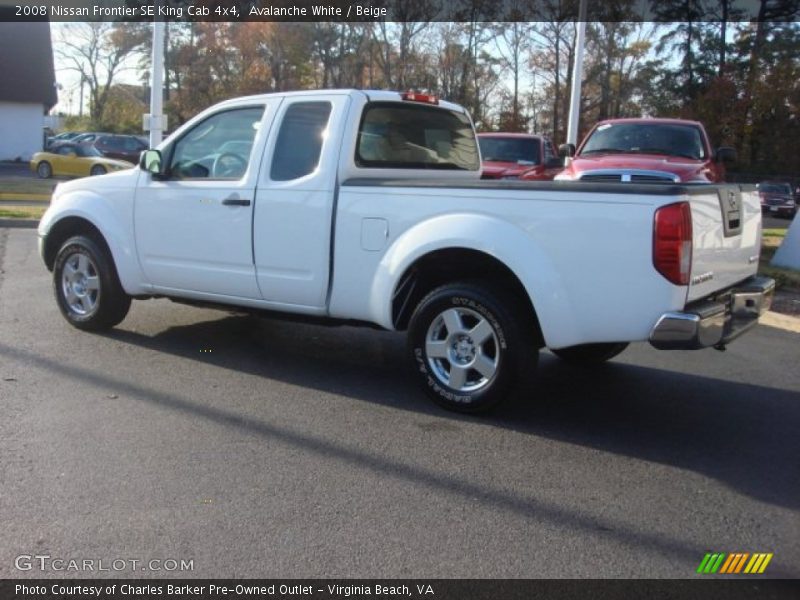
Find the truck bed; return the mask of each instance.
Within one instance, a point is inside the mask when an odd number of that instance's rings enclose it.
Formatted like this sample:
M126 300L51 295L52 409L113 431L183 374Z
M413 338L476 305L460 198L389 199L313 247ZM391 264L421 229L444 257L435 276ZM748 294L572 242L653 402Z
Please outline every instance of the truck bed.
M342 183L339 194L334 239L334 270L336 274L329 305L331 315L346 317L368 314L379 324L392 328L392 316L377 305L376 296L394 290L377 290L372 279L386 266L399 271L407 266L395 256L419 256L437 248L424 240L432 236L419 226L437 229L436 236L443 243L474 247L475 242L482 244L485 252L503 261L519 273L539 315L547 345L555 348L580 343L647 339L652 326L663 311L680 310L689 302L742 281L757 272L757 261L747 262L760 248L760 213L754 187L735 184L588 184L579 182L457 181L380 179L349 179ZM673 285L654 270L652 255L653 217L658 207L681 201L690 202L694 224L692 279L714 270L714 277L685 286ZM739 230L726 232L720 200L732 191L744 206ZM385 245L363 247L375 222L385 228ZM362 265L359 270L335 267L344 263Z

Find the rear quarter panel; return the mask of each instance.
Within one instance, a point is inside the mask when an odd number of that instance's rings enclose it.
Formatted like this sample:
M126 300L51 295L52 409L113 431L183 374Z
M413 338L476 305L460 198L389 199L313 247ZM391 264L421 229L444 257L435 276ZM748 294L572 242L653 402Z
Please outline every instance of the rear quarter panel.
M460 247L482 251L505 263L516 274L528 292L541 323L547 346L555 348L590 342L645 340L662 312L683 308L687 289L671 285L652 266L652 216L657 206L678 200L674 197L589 192L552 184L524 184L488 189L477 187L451 188L345 185L340 190L334 247L334 283L331 291L330 308L331 316L369 320L391 329L391 297L403 273L421 256L441 248ZM380 249L364 249L362 241L364 228L378 218L386 223L386 241Z

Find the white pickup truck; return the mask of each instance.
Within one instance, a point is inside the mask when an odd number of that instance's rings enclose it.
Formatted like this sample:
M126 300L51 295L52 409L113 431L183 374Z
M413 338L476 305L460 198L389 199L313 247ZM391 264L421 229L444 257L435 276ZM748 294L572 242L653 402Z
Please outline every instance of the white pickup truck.
M736 185L698 185L480 181L480 155L471 119L463 108L422 94L337 90L270 94L229 100L206 110L177 130L158 149L145 152L137 169L59 184L38 229L41 257L53 273L56 302L69 323L85 331L109 328L121 323L135 298L168 297L177 301L342 323L367 324L408 332L410 362L422 385L442 407L467 412L485 411L517 389L534 369L540 348L547 347L563 359L582 364L609 360L633 341L648 341L659 349L720 348L755 324L770 303L775 282L756 276L761 237L761 211L757 195Z

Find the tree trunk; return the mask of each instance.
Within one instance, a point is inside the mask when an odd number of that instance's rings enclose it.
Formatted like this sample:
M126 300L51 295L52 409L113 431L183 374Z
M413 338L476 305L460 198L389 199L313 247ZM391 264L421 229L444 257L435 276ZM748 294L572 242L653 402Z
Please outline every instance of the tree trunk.
M729 10L729 0L720 0L721 2L722 13L721 17L720 44L720 53L718 69L718 74L720 78L724 76L726 63L726 43L727 25Z

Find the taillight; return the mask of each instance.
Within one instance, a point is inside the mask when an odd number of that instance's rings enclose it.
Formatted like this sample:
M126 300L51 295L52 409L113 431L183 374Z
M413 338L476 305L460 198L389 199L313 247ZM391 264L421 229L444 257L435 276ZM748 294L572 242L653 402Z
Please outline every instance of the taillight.
M654 220L653 249L653 262L656 270L671 282L677 285L688 285L691 271L692 253L692 224L690 203L686 202L680 202L662 207L656 210Z

